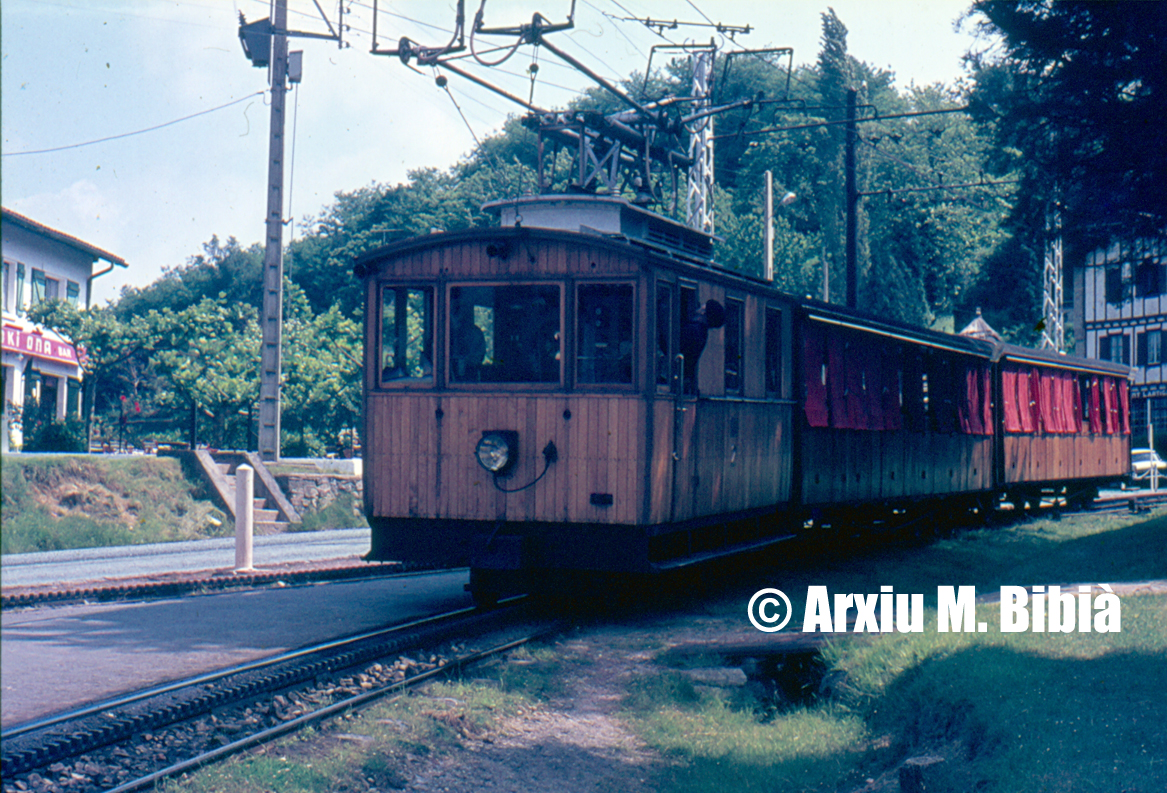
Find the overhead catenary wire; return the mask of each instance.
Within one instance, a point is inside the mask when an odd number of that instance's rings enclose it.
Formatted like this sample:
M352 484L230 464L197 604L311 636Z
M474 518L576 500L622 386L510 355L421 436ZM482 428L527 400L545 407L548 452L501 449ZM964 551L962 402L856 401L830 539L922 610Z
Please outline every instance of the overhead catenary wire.
M224 109L265 94L266 91L261 90L218 106L146 128L83 142L42 149L12 152L7 151L0 153L2 157L33 155L51 153L85 147L111 141L148 133L171 126Z

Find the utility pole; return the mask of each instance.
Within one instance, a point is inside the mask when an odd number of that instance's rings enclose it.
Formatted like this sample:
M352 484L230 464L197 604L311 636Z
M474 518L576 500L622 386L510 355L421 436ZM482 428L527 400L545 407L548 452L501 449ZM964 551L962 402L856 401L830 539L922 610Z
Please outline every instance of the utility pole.
M287 0L275 0L271 44L270 78L271 82L271 104L265 249L263 275L261 370L258 443L261 457L264 461L278 461L280 457L280 402L283 258L282 253L285 103L288 62L287 25Z
M846 240L845 244L846 264L846 306L851 309L857 309L858 274L857 251L857 222L858 192L856 181L856 157L857 135L856 115L857 107L857 91L852 88L847 90L846 101L845 174L846 208Z
M772 282L774 278L773 255L773 186L772 173L769 169L764 172L765 179L764 184L764 226L763 230L764 254L764 265L763 276L766 281Z
M287 0L274 0L272 18L247 23L241 12L239 35L246 58L256 67L268 67L271 92L267 205L263 275L261 365L258 444L263 461L278 461L280 457L280 402L283 258L282 254L285 109L289 69L288 35L336 41L344 48L343 2L339 7L336 27L332 24L317 3L317 8L329 30L328 34L304 31L289 31L287 25ZM290 80L299 83L302 61L297 50Z
M714 172L713 116L708 116L696 122L690 134L689 155L692 162L687 182L687 226L711 235L714 231L713 188ZM695 111L710 107L715 50L711 47L692 53L692 95L699 98L694 107Z

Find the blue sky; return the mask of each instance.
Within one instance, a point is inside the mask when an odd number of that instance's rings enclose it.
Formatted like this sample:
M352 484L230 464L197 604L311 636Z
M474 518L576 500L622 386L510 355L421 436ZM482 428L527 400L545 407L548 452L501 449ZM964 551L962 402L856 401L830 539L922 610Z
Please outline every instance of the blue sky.
M267 73L247 63L238 40L238 12L252 20L268 16L268 0L5 0L0 7L2 46L0 105L3 205L125 257L130 269L96 282L96 301L112 300L122 284L144 285L196 254L212 235L237 237L245 246L262 239L268 143ZM411 72L396 59L371 55L372 2L351 0L349 49L321 40L293 39L291 48L304 50L304 82L289 95L288 170L284 180L291 197L285 216L300 221L321 211L336 194L374 183L399 183L415 167L447 168L475 146L469 127L481 140L520 107L450 74L450 96L435 86L432 73ZM960 33L953 28L968 3L952 0L577 0L574 30L555 34L554 43L612 80L644 68L650 46L668 42L638 23L617 18L631 16L752 26L753 32L736 40L747 47L791 46L798 64L816 60L821 33L820 14L830 4L849 30L849 50L855 57L896 73L898 85L954 82L962 73L960 57L975 43L970 23ZM447 42L453 19L453 2L409 1L382 2L377 33L382 46L392 46L402 35L431 46ZM543 50L534 98L543 107L561 106L590 82ZM489 26L528 23L536 10L555 22L567 17L570 0L489 0L485 13ZM477 71L517 95L528 96L531 47L523 47L500 69ZM140 135L44 154L17 153L76 144L156 126L224 105L228 107ZM323 32L325 28L311 0L289 0L291 26ZM710 28L683 27L665 34L671 43L710 41ZM336 0L319 0L335 22ZM478 1L466 0L469 25Z

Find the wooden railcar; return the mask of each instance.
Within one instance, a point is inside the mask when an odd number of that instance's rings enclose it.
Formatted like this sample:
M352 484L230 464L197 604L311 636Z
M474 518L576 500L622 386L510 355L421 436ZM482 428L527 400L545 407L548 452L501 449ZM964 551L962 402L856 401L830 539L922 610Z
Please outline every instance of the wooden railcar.
M542 196L495 203L499 228L434 234L393 243L357 260L366 288L364 459L366 512L373 530L370 558L470 566L476 595L489 600L512 579L530 575L555 578L569 571L657 572L774 543L804 528L860 514L993 509L1003 493L1022 503L1053 493L1076 496L1127 472L1129 429L1125 368L901 326L776 291L771 284L720 269L712 264L713 238L611 196ZM707 332L695 318L715 303L725 323Z
M801 342L804 422L796 457L801 471L800 503L818 514L853 510L856 505L881 505L894 509L935 509L935 502L946 501L967 508L987 508L993 488L992 344L981 340L896 326L820 303L804 305L798 329Z
M994 353L997 402L1000 407L997 448L994 463L996 485L1016 507L1034 503L1044 495L1064 496L1074 503L1093 500L1100 485L1127 476L1130 464L1129 367L1104 361L1071 357L999 343Z
M474 566L481 581L487 571L525 569L650 571L773 539L784 529L768 518L790 507L792 487L792 430L796 401L791 373L794 301L763 283L710 267L711 238L617 199L580 197L512 202L498 208L505 224L498 229L434 234L389 245L357 261L367 286L364 443L366 512L373 527L371 557ZM710 333L694 377L687 384L681 350L683 323L710 299L726 307L725 327ZM491 473L476 458L476 449L486 436L507 438L512 457L503 471Z

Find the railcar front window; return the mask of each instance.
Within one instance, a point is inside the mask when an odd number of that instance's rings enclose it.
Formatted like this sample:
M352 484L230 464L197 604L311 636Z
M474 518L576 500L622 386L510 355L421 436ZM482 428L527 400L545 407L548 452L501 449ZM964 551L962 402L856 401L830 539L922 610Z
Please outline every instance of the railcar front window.
M588 384L604 383L632 384L633 318L633 287L629 284L583 284L578 287L577 310L577 382Z
M382 383L432 381L433 374L432 323L433 289L404 286L387 286L383 288L381 314L382 319L381 372Z
M556 285L508 285L504 286L453 286L450 290L450 381L456 383L488 382L493 383L556 383L560 381L561 338L560 286Z
M672 351L673 331L673 290L670 284L660 282L657 286L656 321L657 354L656 358L658 386L670 386L673 375L673 355Z
M727 393L740 393L742 388L743 372L743 332L744 304L741 300L727 299L725 307L724 334L724 387Z

